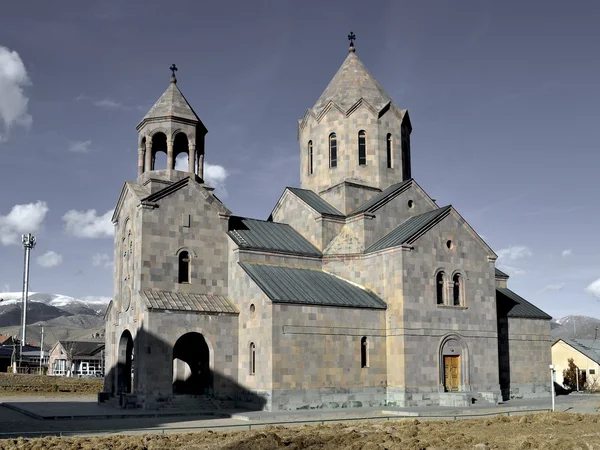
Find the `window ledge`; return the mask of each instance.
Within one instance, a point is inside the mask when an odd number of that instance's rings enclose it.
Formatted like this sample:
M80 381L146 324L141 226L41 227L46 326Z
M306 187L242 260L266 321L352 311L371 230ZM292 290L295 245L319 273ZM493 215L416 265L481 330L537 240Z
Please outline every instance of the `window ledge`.
M443 309L455 309L464 310L468 309L468 306L458 305L450 305L438 304L437 307Z

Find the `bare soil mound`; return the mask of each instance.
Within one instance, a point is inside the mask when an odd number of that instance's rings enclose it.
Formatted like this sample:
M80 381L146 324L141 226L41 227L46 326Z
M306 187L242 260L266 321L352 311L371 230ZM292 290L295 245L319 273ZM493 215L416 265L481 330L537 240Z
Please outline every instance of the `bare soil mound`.
M34 375L16 374L8 374L0 373L0 396L30 394L95 394L103 390L103 379L91 379L60 377Z
M393 421L348 422L315 426L290 427L271 426L255 431L220 432L206 431L184 434L148 435L119 435L98 437L40 438L32 439L0 440L0 450L24 449L54 449L59 450L82 449L120 449L124 450L189 449L267 450L284 448L329 450L346 449L445 449L531 449L600 448L600 416L562 413L543 413L541 414L491 418L474 420L440 421L405 419Z

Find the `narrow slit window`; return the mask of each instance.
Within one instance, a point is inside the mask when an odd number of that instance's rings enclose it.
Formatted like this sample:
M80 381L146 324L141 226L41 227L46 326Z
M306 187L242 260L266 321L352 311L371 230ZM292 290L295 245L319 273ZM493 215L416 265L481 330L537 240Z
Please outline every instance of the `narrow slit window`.
M179 255L179 283L189 283L190 261L189 253L186 251L182 251Z
M436 290L437 304L440 305L444 304L444 272L439 272L436 276Z
M311 175L313 174L313 145L312 141L308 141L308 174Z
M391 168L393 167L392 162L392 136L391 134L387 134L386 140L387 158L387 168Z
M361 340L361 368L365 368L368 367L368 342L367 337L362 337Z
M332 133L329 138L330 161L330 168L333 168L337 167L337 141L336 134Z
M358 159L359 165L366 165L366 132L361 130L358 134Z
M461 296L462 282L462 278L459 274L455 274L453 278L453 305L456 306L460 306L461 304Z
M254 375L256 372L256 350L255 345L254 343L250 343L250 375Z

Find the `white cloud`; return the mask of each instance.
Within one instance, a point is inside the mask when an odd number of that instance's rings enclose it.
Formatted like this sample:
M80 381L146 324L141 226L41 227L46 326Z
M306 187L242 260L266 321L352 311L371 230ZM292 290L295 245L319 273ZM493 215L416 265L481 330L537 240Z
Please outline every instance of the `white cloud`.
M558 291L562 290L565 286L565 283L563 282L559 283L550 284L546 285L543 290L546 291Z
M498 258L499 260L508 261L513 261L525 258L531 256L532 252L527 247L523 246L509 246L509 247L502 249L497 252Z
M100 216L97 215L96 210L92 209L91 210L83 211L69 210L63 217L65 224L65 229L67 233L73 236L83 238L90 238L111 237L114 233L114 227L111 220L114 210L111 210Z
M188 155L184 153L180 153L176 158L175 163L175 170L183 171L187 171L189 167L188 160Z
M92 258L92 265L98 267L103 266L101 267L108 268L113 266L113 261L111 257L107 254L103 253L96 253Z
M204 165L204 180L206 184L215 188L216 194L222 198L226 198L228 194L225 185L225 181L229 175L227 171L223 166L219 165L214 165L206 163Z
M8 215L4 216L0 216L0 243L4 245L17 244L21 242L21 235L29 232L34 233L39 230L49 209L46 202L40 201L34 203L16 205L12 208Z
M585 291L589 294L594 296L600 298L600 279L597 279L597 280L593 282L588 286L586 287Z
M23 87L30 84L26 69L19 55L16 51L10 51L7 47L0 46L0 120L3 126L4 132L0 128L0 142L7 140L7 134L14 125L18 125L29 127L32 122L32 117L27 111L28 103L29 99L25 95L23 91Z
M92 103L96 106L107 109L126 109L124 105L121 103L115 100L108 98L98 100L94 100Z
M103 109L112 110L131 110L132 108L114 99L110 98L96 98L81 94L74 99L77 101L83 101L88 102L95 106Z
M503 265L499 265L498 268L505 273L510 276L514 276L525 275L527 272L525 270L509 266Z
M42 255L37 258L37 262L40 266L45 268L49 268L57 266L61 264L63 260L63 256L53 251L48 251Z
M562 257L568 257L572 255L572 251L571 249L567 249L562 252Z
M92 144L91 140L87 140L85 141L77 141L71 142L68 148L69 151L75 153L89 153L91 150L91 144Z
M204 162L204 179L205 183L214 188L216 195L222 198L226 198L228 194L225 186L225 182L230 173L221 165L214 165ZM182 153L177 156L175 163L175 170L187 171L189 167L187 154Z

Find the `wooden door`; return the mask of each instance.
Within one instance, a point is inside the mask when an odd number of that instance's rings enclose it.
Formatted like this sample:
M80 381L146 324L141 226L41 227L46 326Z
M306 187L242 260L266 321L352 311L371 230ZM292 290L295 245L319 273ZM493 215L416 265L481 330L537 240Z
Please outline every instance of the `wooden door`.
M444 356L444 384L446 392L455 392L459 390L459 356Z

